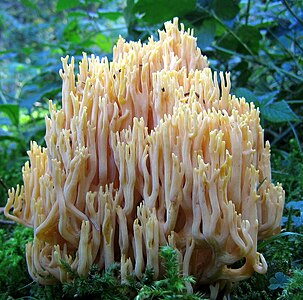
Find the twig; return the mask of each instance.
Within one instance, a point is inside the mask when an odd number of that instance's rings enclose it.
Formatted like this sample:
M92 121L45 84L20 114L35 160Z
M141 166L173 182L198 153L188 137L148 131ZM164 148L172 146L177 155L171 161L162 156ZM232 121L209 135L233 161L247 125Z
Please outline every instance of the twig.
M250 10L251 1L249 0L248 1L246 9L245 20L245 25L248 25L248 21Z
M290 132L294 130L294 128L300 124L300 122L297 123L293 124L292 123L292 127L290 127L287 129L282 133L278 135L276 135L276 138L271 142L271 146L272 146L278 142L286 136Z
M297 133L295 129L295 128L291 122L288 122L289 125L292 130L296 140L301 153L302 153L302 149L300 141Z
M14 221L0 220L0 224L3 225L15 225L16 223Z
M213 10L210 12L207 11L211 17L212 17L222 26L243 46L254 60L257 60L257 58L255 55L246 43L230 28L219 18Z
M4 189L8 192L9 189L8 188L2 179L1 177L0 180L0 185L2 185Z
M0 224L3 225L12 225L17 224L13 221L12 221L0 219ZM4 213L5 208L4 207L0 207L0 214Z
M284 50L293 60L299 70L303 70L302 69L295 56L288 48L284 46L284 45L273 32L269 29L268 28L268 33L275 39L280 46L280 47L284 49Z
M216 20L220 25L224 27L224 29L232 35L247 51L254 59L255 60L257 60L257 58L252 51L248 46L232 29L227 26L221 18L217 16L214 10L208 10L204 7L198 4L198 8L203 12L207 14L210 17Z
M284 35L289 39L292 40L292 41L297 47L298 48L302 51L303 51L303 48L298 41L293 35L293 37L288 34Z
M209 11L205 8L199 5L198 8L205 13L209 15L208 16L213 18L225 28L227 32L228 32L246 49L250 56L241 54L237 52L221 47L217 45L213 45L212 47L219 50L244 58L258 64L266 67L270 70L285 74L286 76L291 77L301 82L303 81L301 76L299 76L293 73L278 67L272 62L265 61L265 62L261 61L252 51L244 41L242 41L240 37L231 29L216 15L214 11Z
M300 17L296 15L294 11L292 10L288 2L286 1L288 0L282 0L287 9L295 18L303 27L303 21Z
M248 55L241 54L237 52L233 51L230 50L216 45L212 45L213 48L224 52L233 55L237 55L237 56L247 60L263 66L266 67L270 70L282 73L297 80L301 82L303 81L302 77L299 76L291 72L289 72L281 68L276 66L271 62L264 62Z

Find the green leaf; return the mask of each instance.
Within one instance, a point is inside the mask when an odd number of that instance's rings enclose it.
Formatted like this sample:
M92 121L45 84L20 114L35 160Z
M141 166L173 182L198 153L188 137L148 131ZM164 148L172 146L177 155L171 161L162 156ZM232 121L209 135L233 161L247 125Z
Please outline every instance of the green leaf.
M82 39L81 36L81 31L78 20L77 19L73 19L68 23L64 29L63 35L65 40L68 41L72 42L76 44L80 44Z
M175 0L138 0L133 9L133 13L140 13L144 15L143 20L151 24L155 24L167 21L171 19L176 16L180 17L190 12L195 10L196 4L196 0L180 0L176 2Z
M85 11L77 10L76 11L72 11L68 12L68 18L84 18L88 16L86 12Z
M302 239L303 238L303 234L298 233L294 232L286 231L288 232L283 232L269 238L264 241L261 242L258 246L258 251L262 250L263 249L272 242L279 239L283 237L298 237Z
M289 277L285 275L285 274L281 272L277 272L276 274L275 272L275 276L270 278L270 282L269 289L271 290L275 290L279 288L284 288L287 284L289 281Z
M218 51L218 53L216 54L220 55L221 59L224 60L228 60L233 55L237 56L237 50L238 42L234 37L233 35L227 32L226 31L225 27L224 30L225 34L218 40L216 40L216 48Z
M123 17L123 13L122 12L118 12L110 11L99 10L98 13L99 17L103 17L113 21L116 21L118 18Z
M254 102L260 109L262 117L271 122L276 123L294 121L299 121L300 119L293 111L287 103L286 101L271 102L274 97L276 96L276 92L266 94L266 96L258 97L253 93L249 90L245 88L239 88L235 90L236 97L244 97L247 102Z
M136 17L134 13L134 9L135 5L134 0L126 0L126 5L124 9L124 18L127 25L129 31L131 31L133 25L136 20Z
M204 21L199 31L197 32L196 32L198 47L202 49L202 50L210 46L214 40L216 31L216 21L213 19L208 19Z
M44 97L49 98L50 95L50 99L51 98L62 90L62 89L55 84L47 82L45 86L39 87L35 85L29 86L33 89L32 90L28 90L27 93L22 93L22 101L20 102L20 106L29 109L33 106L35 102L41 102L41 101Z
M101 33L98 33L94 38L95 44L97 44L101 50L105 52L106 53L110 53L112 50L112 42L110 38L106 36Z
M293 111L287 103L287 102L283 100L281 101L275 102L265 106L261 109L261 113L265 119L271 122L276 123L294 121L299 121L300 119Z
M0 142L9 141L16 142L21 144L23 141L23 140L17 137L10 135L4 135L0 133Z
M247 102L254 102L259 108L261 105L261 104L259 100L254 93L253 93L249 90L245 88L237 88L235 91L235 95L238 97L243 97L245 98Z
M62 11L76 7L80 5L81 4L79 0L58 0L56 7L56 11L57 13Z
M26 0L21 0L21 3L25 6L32 9L37 9L37 5L34 3L32 2L34 1Z
M236 17L240 10L239 3L241 1L237 0L223 0L225 1L219 0L213 0L212 6L217 16L225 20L230 20Z
M252 26L242 25L232 34L231 32L226 32L222 38L217 41L217 45L222 48L230 50L232 52L229 54L223 54L228 58L232 55L237 55L237 53L246 54L258 54L262 37L258 29Z
M259 96L260 103L262 103L262 105L268 105L274 102L277 96L278 92L279 91L275 91L271 92L267 92L261 96Z
M0 112L2 112L11 120L12 124L18 127L19 123L19 105L13 104L0 104Z
M242 25L243 26L239 27L236 33L242 42L243 43L250 49L252 53L257 54L259 50L260 44L262 37L258 29L254 26ZM236 50L240 53L248 54L248 51L240 42Z

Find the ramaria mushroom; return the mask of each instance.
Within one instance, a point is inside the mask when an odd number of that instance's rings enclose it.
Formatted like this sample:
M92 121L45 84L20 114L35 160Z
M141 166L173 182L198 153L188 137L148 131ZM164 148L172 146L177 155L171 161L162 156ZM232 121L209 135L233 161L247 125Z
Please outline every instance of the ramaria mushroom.
M184 275L195 275L198 284L212 284L212 297L226 284L250 277L254 272L265 273L268 267L262 254L257 252L257 241L279 233L285 194L280 184L275 185L271 182L270 147L268 142L264 143L263 130L260 125L259 111L253 104L230 94L230 74L220 73L221 88L218 83L217 73L211 71L206 58L197 47L193 32L178 28L178 19L172 22L165 23L165 30L159 32L159 42L150 38L147 44L128 42L120 38L114 48L113 61L84 54L79 66L80 71L75 82L74 59L68 64L68 56L62 59L63 69L59 71L63 81L61 110L50 101L50 117L46 117L46 148L42 148L32 141L29 153L30 162L23 167L24 186L10 190L5 212L6 216L26 226L34 228L34 242L27 245L26 254L29 273L33 279L43 284L69 280L69 274L61 267L60 260L66 260L79 275L86 275L93 263L107 269L115 260L121 263L121 276L123 280L132 272L140 279L147 267L153 267L155 279L162 274L158 247L169 244L177 249ZM233 268L232 264L244 259L241 268Z

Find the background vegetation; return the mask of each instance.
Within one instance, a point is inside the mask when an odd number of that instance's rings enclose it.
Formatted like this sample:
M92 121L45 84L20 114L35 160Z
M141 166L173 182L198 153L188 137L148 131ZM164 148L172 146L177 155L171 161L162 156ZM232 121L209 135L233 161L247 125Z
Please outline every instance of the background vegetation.
M177 15L186 27L194 28L202 52L207 55L214 70L232 72L233 93L255 103L261 109L261 120L265 135L272 145L272 157L273 179L282 183L286 192L286 206L284 212L282 233L276 237L260 243L258 248L264 253L270 267L266 275L255 275L249 280L234 286L231 299L303 299L302 237L303 205L303 155L302 151L303 81L303 6L302 1L288 0L273 1L263 0L179 0L177 6L174 0L97 0L59 0L55 1L35 0L23 0L15 1L1 0L0 5L0 207L4 207L7 197L7 189L21 182L21 167L27 159L26 151L29 147L30 140L34 139L40 144L44 143L44 116L48 110L48 98L60 102L61 84L58 74L60 67L60 57L69 54L79 58L83 51L111 58L111 48L120 34L129 40L144 40L152 34L156 37L156 30L162 27L164 22ZM184 281L174 277L176 285L149 281L148 274L145 282L130 282L130 286L117 286L116 278L120 275L112 269L103 276L93 269L88 279L75 279L75 285L50 287L43 288L32 282L27 273L24 257L24 245L32 236L31 230L10 223L0 214L0 298L55 299L81 296L98 282L110 282L111 287L140 299L184 299ZM174 254L166 248L166 258L173 260ZM168 264L167 278L174 274L169 273L175 264ZM102 284L94 297L101 297ZM161 290L160 294L155 293L155 287Z

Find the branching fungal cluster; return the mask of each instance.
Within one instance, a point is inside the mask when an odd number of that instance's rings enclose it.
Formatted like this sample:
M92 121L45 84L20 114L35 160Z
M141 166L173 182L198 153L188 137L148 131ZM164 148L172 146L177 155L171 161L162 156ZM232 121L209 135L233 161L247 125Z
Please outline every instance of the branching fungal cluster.
M159 257L159 247L167 244L177 249L183 274L196 276L198 284L217 284L217 289L226 283L242 280L251 276L254 271L261 273L266 272L267 264L262 254L257 252L257 241L279 233L285 193L280 185L271 184L270 147L268 142L264 143L263 131L260 125L259 110L249 103L230 94L230 75L220 73L220 87L216 73L209 68L206 57L202 55L191 30L179 29L178 19L166 23L156 42L151 36L147 44L119 39L114 49L112 63L105 58L83 56L76 79L74 73L74 59L62 58L63 68L60 72L63 81L61 110L50 101L50 117L46 117L46 149L33 142L28 153L30 161L23 168L24 185L11 190L5 212L8 217L34 229L34 242L27 245L27 262L30 275L37 281L43 284L69 280L67 271L60 265L60 259L65 259L78 274L85 275L94 263L105 269L115 262L120 262L122 279L132 272L140 279L146 268L153 267L155 279L163 274ZM239 268L232 268L231 265L245 257L244 264Z

